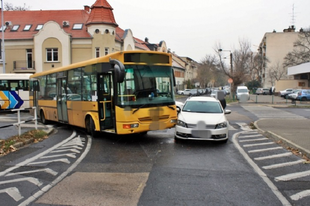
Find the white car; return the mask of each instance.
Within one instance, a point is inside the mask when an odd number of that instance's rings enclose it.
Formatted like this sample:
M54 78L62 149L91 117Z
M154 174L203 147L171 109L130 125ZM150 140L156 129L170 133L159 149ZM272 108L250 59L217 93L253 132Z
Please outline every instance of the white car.
M224 110L218 100L212 97L207 97L194 97L188 98L185 102L183 107L180 111L178 115L177 125L175 127L175 139L205 140L216 141L220 141L227 142L228 138L228 131L229 123L226 118L225 114L229 114L232 112L229 110Z
M183 95L184 93L184 91L183 90L179 90L178 89L177 94Z
M250 99L249 91L247 87L245 86L238 86L236 92L236 96L237 100L242 101L246 101Z

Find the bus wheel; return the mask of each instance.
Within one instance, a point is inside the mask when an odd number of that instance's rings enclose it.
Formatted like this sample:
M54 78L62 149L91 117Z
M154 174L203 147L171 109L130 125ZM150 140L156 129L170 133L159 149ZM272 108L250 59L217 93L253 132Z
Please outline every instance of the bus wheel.
M86 127L87 133L91 135L93 137L95 137L95 127L93 119L90 117L88 117L86 121Z
M43 110L41 110L40 115L40 122L44 124L48 123L47 122L45 118Z

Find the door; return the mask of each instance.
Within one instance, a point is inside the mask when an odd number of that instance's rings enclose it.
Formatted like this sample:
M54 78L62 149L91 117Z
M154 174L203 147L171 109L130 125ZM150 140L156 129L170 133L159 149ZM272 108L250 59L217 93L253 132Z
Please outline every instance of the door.
M97 83L98 81L98 100L99 110L100 126L101 130L109 129L113 129L115 128L114 123L114 113L112 101L112 89L113 91L112 75L109 73L100 73L102 74L98 74L97 79L98 77Z
M58 78L56 84L57 84L56 89L57 87L57 96L56 94L57 107L58 121L63 122L68 122L67 107L67 93L66 89L67 87L67 83L66 78Z

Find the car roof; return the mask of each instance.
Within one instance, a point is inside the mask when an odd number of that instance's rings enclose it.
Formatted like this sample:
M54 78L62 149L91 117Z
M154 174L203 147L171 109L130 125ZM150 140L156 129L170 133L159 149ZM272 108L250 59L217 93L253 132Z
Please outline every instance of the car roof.
M185 101L207 101L218 102L218 100L213 97L209 97L203 96L205 97L190 97Z

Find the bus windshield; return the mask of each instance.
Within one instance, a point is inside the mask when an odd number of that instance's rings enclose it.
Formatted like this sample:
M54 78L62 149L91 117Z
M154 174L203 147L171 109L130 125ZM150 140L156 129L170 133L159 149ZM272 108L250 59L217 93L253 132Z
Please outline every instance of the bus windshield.
M121 83L119 83L118 94L118 106L137 106L146 105L144 106L165 105L174 104L174 100L172 76L172 68L167 66L160 66L138 65L126 65L125 68L126 73L124 81Z

